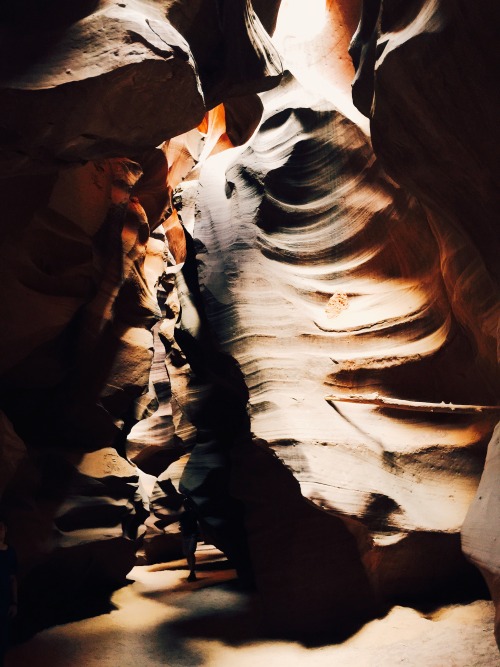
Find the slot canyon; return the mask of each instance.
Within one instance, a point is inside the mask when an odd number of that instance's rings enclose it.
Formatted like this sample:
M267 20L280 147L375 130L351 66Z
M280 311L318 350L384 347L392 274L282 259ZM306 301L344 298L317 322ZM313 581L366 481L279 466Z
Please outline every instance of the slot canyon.
M75 0L17 0L4 6L0 19L0 515L17 558L18 612L11 622L7 667L152 665L222 667L254 664L459 667L500 665L500 507L499 242L498 3L491 0ZM83 626L98 646L100 627L114 619L112 646L121 646L120 604L141 589L145 597L131 613L140 616L143 603L158 605L157 653L146 653L138 625L122 648L89 658ZM179 516L186 495L194 504L202 536L198 549L199 583L186 585ZM176 599L194 614L177 640L158 604ZM57 633L75 628L73 658L54 658ZM152 575L172 578L178 589L148 595L147 583ZM401 638L380 639L402 622ZM241 630L250 617L256 632Z

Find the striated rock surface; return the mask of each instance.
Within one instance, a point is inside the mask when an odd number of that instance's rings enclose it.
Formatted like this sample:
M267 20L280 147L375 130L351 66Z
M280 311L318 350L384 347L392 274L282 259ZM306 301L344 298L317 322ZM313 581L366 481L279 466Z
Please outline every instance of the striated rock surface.
M404 3L383 1L363 3L363 15L350 49L357 69L352 98L360 110L369 117L374 149L387 171L418 198L424 207L439 246L444 284L457 319L473 343L471 354L493 388L492 402L498 405L499 257L500 246L498 233L499 177L497 160L498 132L497 111L499 103L498 58L494 35L499 17L497 2L487 1L475 6L461 0L446 2L439 0ZM499 540L498 519L500 508L496 495L495 436L491 443L482 481L464 528L463 539L465 551L485 575L500 613L500 597L497 583L498 557L490 546Z
M155 234L164 228L169 250L167 266L157 293L163 319L154 329L155 349L150 381L159 403L158 408L151 416L136 424L127 437L127 454L144 472L158 478L146 495L151 515L147 521L142 558L152 561L178 552L180 543L176 523L179 492L188 492L197 504L205 535L229 555L234 555L236 568L249 570L240 509L228 492L227 459L223 444L232 428L231 422L240 418L247 419L245 409L238 405L237 418L232 414L233 403L228 394L229 382L225 375L232 372L233 361L225 358L214 344L200 303L193 241L190 234L194 223L195 190L200 167L210 155L247 141L260 120L263 105L255 95L234 99L211 110L198 128L166 142L160 149L165 161L159 160L155 166L162 175L170 203ZM136 191L143 203L146 197L161 198L161 181L152 169L148 179L139 181ZM187 473L171 475L179 466L180 456ZM189 461L182 455L191 451Z
M489 0L476 7L465 1L421 0L413 3L385 2L365 3L363 19L353 41L351 53L358 70L353 89L354 100L362 112L369 117L374 148L388 173L404 185L445 222L465 233L478 250L490 273L498 278L497 249L498 171L496 153L499 138L496 117L500 94L496 84L498 61L493 33L498 19L498 4Z
M281 80L281 61L263 26L272 31L280 3L243 0L90 0L37 2L25 0L5 11L0 24L0 190L2 205L0 220L0 497L19 556L24 629L69 619L75 598L90 608L92 595L122 584L137 554L143 563L181 555L176 518L182 492L196 502L206 537L229 557L245 582L256 583L267 629L279 633L314 634L353 627L394 601L454 599L485 593L476 571L462 556L459 533L476 491L498 410L496 261L493 96L485 103L493 78L487 37L494 22L490 2L474 11L463 2L367 2L351 49L357 69L353 101L371 120L375 152L347 93L354 71L346 50L361 7L359 1L283 1L283 11L297 10L293 36L278 29L277 41L293 73L277 90L256 96ZM483 478L462 533L463 550L484 572L494 596L498 596L496 537L496 437L491 441ZM216 155L252 139L247 150ZM312 32L304 16L321 18ZM47 616L46 599L54 601L54 612Z
M277 90L264 94L264 120L250 146L224 175L213 163L202 172L200 214L194 231L199 244L199 273L207 316L223 349L238 361L250 394L251 429L257 448L240 436L232 441L233 493L244 502L252 560L271 623L305 630L342 614L342 610L370 603L372 594L383 600L449 594L460 583L461 592L478 581L460 553L459 531L478 482L496 412L470 409L434 411L441 403L493 405L496 389L471 353L470 342L456 318L443 281L438 242L421 205L383 173L363 132L330 104L311 98L290 78ZM296 517L286 515L291 547L278 557L278 543L287 543L282 509L290 498L309 515L310 531L302 539ZM401 410L377 405L379 396L392 397ZM351 598L337 593L345 584ZM357 403L351 403L354 394L362 395ZM281 473L276 458L285 465Z

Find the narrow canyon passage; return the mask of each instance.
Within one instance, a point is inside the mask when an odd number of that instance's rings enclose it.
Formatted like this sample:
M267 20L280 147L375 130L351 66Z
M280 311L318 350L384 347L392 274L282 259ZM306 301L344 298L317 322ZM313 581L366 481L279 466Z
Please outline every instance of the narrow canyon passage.
M2 587L1 627L9 629L7 665L244 665L254 661L312 665L500 665L499 414L498 130L494 27L500 18L492 0L473 8L464 0L307 0L251 0L49 0L43 9L36 0L18 0L0 18L0 516L7 532L0 548L10 559ZM190 505L198 537L197 581L187 582L182 516Z

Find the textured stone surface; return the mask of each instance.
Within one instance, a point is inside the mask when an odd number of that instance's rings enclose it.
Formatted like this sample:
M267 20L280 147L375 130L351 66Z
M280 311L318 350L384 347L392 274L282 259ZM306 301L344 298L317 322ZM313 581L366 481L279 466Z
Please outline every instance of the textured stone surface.
M227 98L257 92L275 85L281 76L281 62L249 0L234 0L218 3L213 0L190 2L129 0L123 3L107 0L96 3L80 0L70 9L61 7L61 2L55 2L44 11L36 6L25 12L10 11L0 29L0 125L0 175L5 176L15 171L26 173L55 170L72 163L111 157L134 157L167 139L188 131L200 123L206 111Z
M200 213L194 232L199 244L199 274L208 318L222 348L238 361L250 394L251 432L263 445L258 473L252 473L252 447L240 440L233 441L233 491L245 504L251 554L267 605L278 605L268 617L283 620L281 604L286 606L290 625L302 622L289 610L300 609L314 625L347 605L343 597L320 593L320 581L328 580L333 587L356 576L344 562L322 569L319 551L335 558L336 525L357 535L357 560L371 584L348 583L351 605L375 592L383 598L448 593L460 580L463 590L477 578L460 553L459 531L479 478L493 419L490 414L436 414L386 409L370 405L374 393L415 402L494 403L495 389L468 351L470 342L459 326L443 284L438 243L421 206L383 173L363 133L331 105L314 99L290 79L279 88L264 95L264 120L250 147L224 175L215 165L202 171ZM280 536L284 521L269 508L293 492L300 507L299 487L303 497L316 505L320 516L309 506L311 529L302 543L297 525L292 531L296 548L283 563L270 536ZM285 464L282 489L261 462L275 467L273 455ZM297 564L316 553L316 566L304 567L299 588ZM353 391L366 396L364 404L343 403ZM308 590L310 608L297 604L301 586ZM331 531L332 547L320 542ZM331 404L324 397L333 393L339 399ZM352 555L347 560L354 568L356 560ZM260 493L253 487L259 477Z
M71 617L71 602L80 595L71 582L79 570L78 585L91 596L124 582L144 530L160 531L154 520L141 529L149 510L168 505L172 472L169 465L192 447L195 430L189 412L193 392L189 366L174 337L174 324L180 309L175 278L186 259L185 233L174 202L177 187L208 154L247 140L260 120L262 105L255 92L272 86L281 77L280 62L249 2L213 2L77 0L70 4L57 0L43 4L25 0L5 10L0 27L0 163L2 210L0 225L0 317L1 479L2 508L7 513L12 541L19 552L24 629ZM153 559L170 548L167 541L158 550L147 532L146 550ZM54 599L54 616L45 616L38 601ZM233 98L206 115L207 107L229 96ZM265 20L272 23L274 14L268 6ZM135 423L142 423L126 440Z
M404 3L383 1L363 3L363 16L351 48L357 71L353 89L353 100L370 121L374 149L387 171L419 199L425 210L439 247L444 284L456 318L473 343L470 354L493 388L492 403L498 403L498 335L499 305L498 167L497 163L499 90L496 84L498 65L494 34L498 20L498 5L493 1L483 2L477 7L461 0L446 2L439 0ZM498 585L498 555L492 547L499 539L498 519L500 507L495 491L498 486L495 470L497 437L491 441L483 479L464 528L463 540L466 553L485 575L500 613Z
M277 52L252 5L251 0L196 0L187 4L181 0L175 0L168 8L169 19L187 40L193 53L197 66L206 101L207 108L212 108L227 98L269 89L278 82L282 72L281 61ZM271 28L276 9L279 4L276 0L272 0L268 5L263 15L264 22Z
M77 571L81 572L78 585L89 595L102 594L123 581L135 558L137 531L145 513L139 491L137 469L123 458L123 439L133 423L155 409L154 396L148 394L153 337L149 330L160 314L153 287L162 271L164 242L150 237L145 211L131 192L143 172L137 162L115 159L66 170L44 184L48 188L38 206L26 207L24 219L6 229L2 249L2 318L7 324L1 331L1 400L7 419L2 420L4 468L9 474L3 489L2 503L20 559L21 594L25 627L34 627L65 617L77 593L72 582ZM54 617L45 617L38 601L50 595L54 600Z
M313 634L344 624L350 629L394 600L460 599L485 592L460 550L460 530L478 483L494 421L497 396L495 263L492 113L489 2L476 11L461 2L365 3L363 25L352 47L358 69L353 98L371 120L375 152L347 95L353 70L346 51L361 4L341 0L308 3L307 18L317 14L323 22L314 29L303 20L304 2L286 0L282 10L298 9L294 35L278 30L276 39L300 85L289 76L277 91L256 97L280 80L280 59L256 15L272 30L279 4L233 0L89 1L36 3L28 0L8 9L2 24L1 110L0 331L0 436L2 504L21 563L22 624L36 626L70 619L73 600L121 584L138 548L142 563L181 555L176 520L180 491L195 499L207 537L230 557L243 580L256 583L267 630ZM492 488L496 466L492 441L482 484L463 534L467 554L482 568L494 596L498 596L493 503L484 516L482 488ZM215 154L251 139L250 148L226 157ZM54 601L54 614L44 617L46 599Z
M235 556L237 568L246 557L239 512L228 493L226 462L227 455L222 444L232 421L231 404L226 408L220 404L228 400L226 385L231 385L225 377L231 367L213 343L199 300L193 241L189 233L193 226L197 176L201 167L209 156L248 140L260 119L263 105L256 96L237 97L211 110L198 128L166 142L161 148L167 167L165 179L173 211L162 223L169 249L169 261L157 295L164 320L154 328L155 350L150 381L154 387L159 407L152 415L134 426L127 438L127 451L132 460L145 472L157 477L157 482L148 493L151 516L146 522L143 558L154 561L173 553L178 555L179 545L178 529L175 525L176 510L168 521L163 508L172 508L179 490L188 491L196 501L207 537L228 554ZM178 470L180 456L185 468L187 460L182 455L194 448L196 452L190 458L185 476L171 471ZM138 186L136 192L144 202L144 191L153 192L156 179L150 178L151 188ZM246 411L240 407L238 415L246 420Z
M352 53L359 66L354 91L354 97L363 112L369 115L374 148L388 173L404 185L445 222L465 233L477 249L491 274L499 277L497 220L498 200L498 171L496 149L499 141L497 115L499 92L496 83L498 62L494 34L498 16L498 4L493 0L487 0L476 7L463 0L420 0L412 3L382 1L365 3L366 20L354 40Z
M1 58L4 64L1 80L1 172L4 176L14 169L26 172L60 167L67 163L113 156L134 155L192 127L200 121L205 111L203 96L188 45L179 33L163 19L159 7L132 0L127 3L101 2L96 11L58 30L52 25L27 24L23 18L3 27ZM13 63L10 70L4 67L7 62ZM177 96L176 105L170 101Z

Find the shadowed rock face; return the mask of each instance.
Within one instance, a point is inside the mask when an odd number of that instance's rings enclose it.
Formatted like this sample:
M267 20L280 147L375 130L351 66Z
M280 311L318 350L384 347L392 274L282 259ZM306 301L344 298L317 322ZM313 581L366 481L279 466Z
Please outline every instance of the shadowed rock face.
M363 113L370 117L373 145L386 170L443 220L465 233L479 251L490 273L498 279L497 243L498 173L496 150L499 138L496 111L499 101L498 88L495 84L498 61L493 34L498 18L498 5L493 1L486 1L475 9L466 1L424 0L410 3L394 2L365 3L364 16L350 49L358 69L353 89L353 99Z
M3 13L0 25L0 190L3 208L0 223L0 302L1 500L9 522L9 535L20 556L21 610L19 625L24 631L73 617L70 606L84 594L105 596L110 588L124 583L139 547L151 491L151 509L163 508L169 485L150 490L151 475L158 476L189 447L194 429L178 407L169 405L171 387L164 368L165 347L179 369L175 393L187 385L185 359L173 339L176 299L172 294L173 266L179 271L186 256L184 231L172 201L174 189L206 149L246 141L258 122L263 107L254 93L275 84L282 72L275 52L249 2L112 2L108 0L67 3L55 0L46 3L22 2ZM213 144L207 128L196 130L211 105L237 95L205 121L218 118ZM136 422L146 421L157 411L146 435L138 433L127 444L127 437ZM36 600L54 600L54 615L49 618ZM142 476L133 460L145 468ZM154 443L153 423L159 432ZM161 277L164 287L156 294Z
M12 440L2 440L2 455L9 463L9 473L2 481L2 504L8 513L11 538L18 550L21 567L21 599L27 624L49 623L36 601L48 595L34 584L38 580L50 588L55 602L54 619L61 619L61 609L69 609L79 586L89 595L101 587L105 590L122 582L135 558L137 530L145 514L139 492L137 470L123 456L123 438L133 422L148 413L154 397L147 394L151 356L152 336L149 329L159 314L153 286L163 270L163 243L150 238L145 211L131 192L142 173L138 164L125 159L114 159L66 170L46 183L45 206L36 206L6 232L2 250L2 311L8 326L1 328L1 399L9 434L14 430L25 446L14 457Z
M21 11L9 11L0 25L0 175L55 170L71 163L117 156L134 156L198 125L207 110L227 98L261 91L276 84L281 74L281 63L249 0L197 0L187 3L174 0L150 2L142 0L86 2L79 0L70 11L57 1L46 3L45 12L31 2Z

